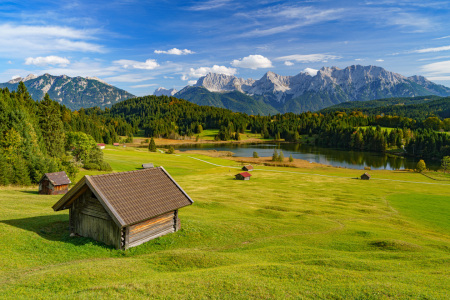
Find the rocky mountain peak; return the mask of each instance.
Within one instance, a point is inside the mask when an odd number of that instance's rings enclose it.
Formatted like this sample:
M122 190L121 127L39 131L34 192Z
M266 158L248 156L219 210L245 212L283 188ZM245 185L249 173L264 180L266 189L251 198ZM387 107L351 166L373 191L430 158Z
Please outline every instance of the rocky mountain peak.
M153 95L157 96L161 96L163 95L168 96L172 96L178 92L177 90L173 88L171 89L167 89L163 87L159 87L154 91Z

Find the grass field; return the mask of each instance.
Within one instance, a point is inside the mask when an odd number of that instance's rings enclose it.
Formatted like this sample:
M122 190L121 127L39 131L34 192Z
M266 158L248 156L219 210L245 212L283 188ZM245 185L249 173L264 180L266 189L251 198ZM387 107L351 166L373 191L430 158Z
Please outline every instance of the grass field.
M115 171L136 170L145 162L152 162L158 166L164 166L196 203L180 210L181 230L125 251L116 250L86 238L70 238L68 232L68 211L54 213L51 208L60 196L37 196L37 187L29 188L8 187L0 188L0 295L4 298L153 298L208 298L231 299L265 298L346 299L448 299L450 295L450 250L449 183L434 181L417 173L386 171L371 171L372 180L367 181L355 180L363 171L319 166L315 168L281 168L257 166L250 181L232 180L240 165L234 161L186 153L174 155L150 153L144 149L108 147L103 153ZM204 161L224 166L215 166Z

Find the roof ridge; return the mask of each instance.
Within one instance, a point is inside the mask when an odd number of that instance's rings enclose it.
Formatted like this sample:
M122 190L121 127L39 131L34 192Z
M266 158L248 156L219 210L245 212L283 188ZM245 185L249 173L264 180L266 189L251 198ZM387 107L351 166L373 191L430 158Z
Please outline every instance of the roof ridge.
M113 176L119 174L125 174L137 172L147 171L157 169L161 169L161 167L153 167L155 168L142 169L130 171L125 171L109 173L106 174L90 175L91 178L103 177L108 176Z

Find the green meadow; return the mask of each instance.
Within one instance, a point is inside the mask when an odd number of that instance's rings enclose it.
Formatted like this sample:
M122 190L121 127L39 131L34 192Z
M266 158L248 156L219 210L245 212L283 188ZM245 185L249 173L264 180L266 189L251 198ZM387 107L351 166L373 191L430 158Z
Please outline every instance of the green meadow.
M116 250L87 238L68 236L68 211L54 213L51 207L60 197L37 195L37 188L0 187L0 295L6 299L57 298L192 299L293 299L450 299L450 183L434 181L417 173L394 171L369 171L373 179L365 181L355 179L365 171L320 166L310 169L257 166L250 181L238 181L233 179L241 166L233 161L199 155L151 153L142 148L106 148L105 157L115 171L139 170L141 163L151 162L165 168L194 201L193 205L180 210L181 230L125 251ZM86 171L79 174L78 179L87 174L100 174Z

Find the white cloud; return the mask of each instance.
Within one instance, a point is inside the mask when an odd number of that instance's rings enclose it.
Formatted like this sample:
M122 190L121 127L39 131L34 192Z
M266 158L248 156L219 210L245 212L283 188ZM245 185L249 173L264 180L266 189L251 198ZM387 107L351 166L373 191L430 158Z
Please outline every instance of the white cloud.
M285 60L284 65L289 66L293 66L294 64L294 63L290 61L286 61Z
M196 69L192 68L190 68L189 76L192 77L197 78L205 76L209 73L214 73L228 75L235 75L237 70L234 68L230 68L223 66L215 65L212 67L201 67ZM187 76L183 75L181 80L188 80ZM184 77L185 79L182 78Z
M229 3L232 0L212 0L208 1L205 1L207 2L197 4L189 8L189 10L197 11L201 11L215 9L223 6Z
M157 54L161 54L178 55L183 55L192 54L196 53L192 51L187 49L181 50L182 49L173 48L171 49L166 51L162 50L155 50L154 53Z
M156 60L152 59L148 59L144 62L141 62L132 60L128 60L122 59L123 60L118 60L113 62L114 64L119 65L126 69L135 69L148 70L152 70L158 67L159 67L159 65Z
M0 27L0 54L6 54L10 56L20 57L45 53L46 54L53 52L64 51L96 52L98 53L105 52L103 46L89 41L96 38L95 35L98 34L98 30L82 30L68 27L58 26L41 26L23 25L1 24Z
M158 84L143 84L141 85L137 85L129 86L132 88L145 88L155 86Z
M384 60L382 59L378 59L375 61L380 62L384 62Z
M66 58L61 57L57 56L48 56L44 57L35 57L37 58L30 57L26 58L25 63L25 65L34 65L38 66L55 65L66 66L70 64L70 61Z
M431 81L450 81L450 76L427 76L426 78Z
M11 80L12 80L22 77L18 75L17 75L13 75L11 78Z
M450 60L446 61L444 61L428 64L421 67L421 69L424 73L428 73L430 77L431 76L442 75L446 74L450 74Z
M114 76L103 79L108 82L140 82L154 79L154 77L142 76L144 75L138 74L121 74L123 75Z
M243 37L251 37L272 35L289 31L293 29L330 21L340 19L344 17L345 9L327 9L323 10L312 7L285 5L278 5L265 8L258 11L252 11L249 13L241 13L240 15L247 18L261 20L255 24L271 24L271 27L267 26L251 30L240 35Z
M14 63L10 60L6 63L11 64L12 64Z
M411 51L413 53L426 53L435 52L446 51L450 50L450 46L441 46L443 47L428 48L422 49Z
M285 60L293 60L297 62L303 63L320 62L328 62L328 60L333 60L343 58L340 56L331 55L325 54L310 54L306 55L292 55L279 57L274 60L280 61Z
M357 58L359 59L355 59L355 61L363 61L365 59Z
M180 79L184 81L187 81L189 78L189 76L188 76L184 74L183 74ZM191 69L192 71L192 68Z
M309 74L311 76L316 76L318 71L317 69L307 68L305 68L303 72Z
M188 83L189 85L193 85L197 83L197 81L195 80L189 80Z
M231 65L235 67L245 68L249 68L255 70L259 68L269 68L273 67L272 62L267 58L261 55L250 55L248 56L243 58L239 60L232 60Z

